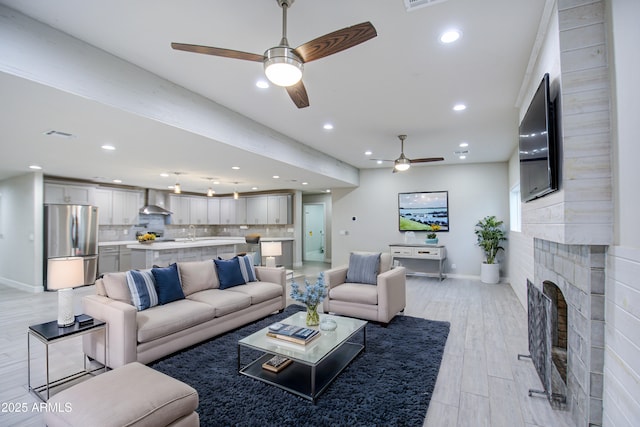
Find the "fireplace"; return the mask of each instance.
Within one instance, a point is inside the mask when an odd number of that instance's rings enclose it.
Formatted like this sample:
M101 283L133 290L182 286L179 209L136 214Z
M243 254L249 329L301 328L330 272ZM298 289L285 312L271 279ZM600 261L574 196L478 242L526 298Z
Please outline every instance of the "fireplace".
M544 391L554 408L570 410L576 425L598 426L602 424L603 371L604 359L604 303L606 246L590 245L567 245L539 239L534 240L534 280L530 282L528 298L530 345L531 356L543 383Z

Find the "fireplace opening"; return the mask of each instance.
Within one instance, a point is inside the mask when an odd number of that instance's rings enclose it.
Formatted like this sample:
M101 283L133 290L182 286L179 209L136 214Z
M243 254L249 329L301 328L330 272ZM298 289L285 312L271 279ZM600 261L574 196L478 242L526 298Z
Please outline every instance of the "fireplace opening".
M568 336L568 327L567 304L562 292L553 282L547 281L543 281L543 292L551 301L551 318L549 319L551 334L551 340L552 346L551 350L552 356L552 361L562 382L564 387L566 387L567 381L567 358ZM554 375L552 378L556 383L559 379Z

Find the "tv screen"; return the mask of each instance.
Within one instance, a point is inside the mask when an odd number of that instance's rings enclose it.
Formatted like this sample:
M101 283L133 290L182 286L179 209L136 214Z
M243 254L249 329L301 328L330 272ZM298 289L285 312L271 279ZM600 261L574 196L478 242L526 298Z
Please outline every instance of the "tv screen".
M558 183L555 123L555 111L554 104L550 97L549 82L549 75L545 74L535 93L519 128L519 147L520 181L521 201L527 202L543 196L558 189Z
M441 191L437 192L422 192L398 193L399 219L399 231L430 231L432 223L440 226L439 231L449 231L448 198L448 191Z

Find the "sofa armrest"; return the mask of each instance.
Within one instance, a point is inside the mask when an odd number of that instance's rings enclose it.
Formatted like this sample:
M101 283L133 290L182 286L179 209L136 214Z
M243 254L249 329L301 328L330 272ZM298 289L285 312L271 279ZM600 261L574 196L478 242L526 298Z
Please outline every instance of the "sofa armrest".
M86 354L111 368L116 368L131 362L137 361L137 312L136 308L128 304L98 295L89 295L82 298L84 313L107 323L107 335L106 339L107 347L107 361L102 360L104 340L95 334L88 334L83 336L83 349Z
M286 290L286 270L283 268L276 268L270 267L256 266L255 269L257 281L269 282L278 284L282 286L282 300L281 309L284 309L286 306L286 297L287 299Z
M406 305L406 269L403 267L397 267L378 275L377 279L378 295L378 322L388 323L396 314L404 309Z
M335 287L346 282L348 266L341 266L325 271L324 276L325 284L328 290L330 290Z

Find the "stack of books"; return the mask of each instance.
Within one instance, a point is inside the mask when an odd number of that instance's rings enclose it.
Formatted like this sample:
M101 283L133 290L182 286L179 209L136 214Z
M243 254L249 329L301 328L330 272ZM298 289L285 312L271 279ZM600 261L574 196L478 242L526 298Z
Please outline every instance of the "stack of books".
M313 329L280 323L275 323L268 328L267 336L301 345L306 345L308 344L320 336L320 331Z
M262 364L263 369L265 369L275 373L277 373L288 366L293 362L291 359L286 358L282 356L275 356L270 359Z

